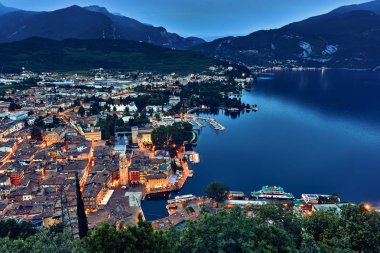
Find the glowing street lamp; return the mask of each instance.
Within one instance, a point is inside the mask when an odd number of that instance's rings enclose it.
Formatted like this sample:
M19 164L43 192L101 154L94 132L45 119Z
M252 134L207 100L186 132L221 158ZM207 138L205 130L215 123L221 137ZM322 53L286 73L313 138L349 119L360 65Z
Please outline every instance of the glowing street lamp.
M372 208L370 204L363 204L363 206L362 206L365 212L366 210L367 212L371 210Z

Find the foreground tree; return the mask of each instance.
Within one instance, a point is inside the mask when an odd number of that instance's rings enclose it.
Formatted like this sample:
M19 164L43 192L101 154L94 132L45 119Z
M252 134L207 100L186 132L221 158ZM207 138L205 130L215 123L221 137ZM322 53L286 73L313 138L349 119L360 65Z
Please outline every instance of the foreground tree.
M129 226L124 229L121 225L120 229L116 230L116 227L108 224L104 224L89 235L87 242L87 252L102 252L113 253L124 252L167 253L173 252L172 249L174 245L170 245L165 233L153 229L150 222L141 221L141 215L137 226Z
M12 219L1 221L0 222L0 238L5 237L7 237L11 239L24 239L30 236L35 234L35 229L34 229L32 224L24 221L19 223Z
M229 191L229 187L227 185L216 182L212 182L214 183L211 183L207 186L206 187L204 191L208 197L219 203L223 202L227 197L228 191Z
M232 210L219 212L216 214L205 214L202 218L200 222L189 221L185 229L181 231L171 231L169 237L171 241L170 245L175 245L174 252L198 252L207 253L228 252L232 253L247 252L296 252L296 248L291 238L281 226L260 223L255 219L249 217L242 212L240 208L233 208Z
M59 226L51 229L41 229L34 235L34 228L31 234L20 233L15 223L0 234L0 253L48 252L105 252L109 253L124 252L164 253L185 252L203 253L236 252L266 252L284 253L291 252L314 253L334 252L332 253L380 252L380 214L375 211L363 211L359 206L351 205L344 206L341 212L314 212L311 217L301 216L299 212L281 205L270 204L262 206L253 206L244 209L236 207L231 209L222 209L214 214L203 212L199 221L187 221L185 229L154 230L150 222L143 221L140 216L137 226L128 226L120 225L117 230L115 225L105 224L92 231L84 240L74 239L68 231ZM0 231L7 226L0 222ZM18 233L9 233L11 231Z
M79 182L78 173L75 174L76 180L76 185L77 205L77 217L78 221L79 237L82 238L86 236L88 232L88 223L84 205L81 192L80 190L80 186Z
M73 239L71 234L68 230L58 233L53 233L46 229L41 229L33 236L31 236L24 240L16 239L18 240L13 240L8 237L4 238L0 238L0 252L3 253L54 253L58 252L67 253L86 253L86 246L83 240Z

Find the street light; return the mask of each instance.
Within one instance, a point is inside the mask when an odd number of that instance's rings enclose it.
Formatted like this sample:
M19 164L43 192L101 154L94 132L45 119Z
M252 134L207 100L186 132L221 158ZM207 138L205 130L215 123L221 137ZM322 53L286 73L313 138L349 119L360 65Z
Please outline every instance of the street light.
M362 205L362 209L367 212L370 211L371 211L372 208L370 204L367 203Z

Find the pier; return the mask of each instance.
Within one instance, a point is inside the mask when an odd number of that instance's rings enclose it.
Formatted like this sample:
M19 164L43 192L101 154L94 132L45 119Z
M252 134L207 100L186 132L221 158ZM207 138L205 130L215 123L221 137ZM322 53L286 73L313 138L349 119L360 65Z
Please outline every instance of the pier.
M200 129L205 126L201 124L197 118L198 117L193 117L192 119L195 124L197 125L198 129Z
M216 121L215 119L207 117L199 116L192 114L185 114L185 118L189 119L187 120L192 120L197 126L198 129L200 129L205 126L198 120L203 120L210 124L215 130L217 130L221 131L225 130L225 127Z
M212 118L202 117L198 117L198 119L200 119L204 120L214 127L216 130L220 130L221 131L225 130L225 127L219 123L214 119Z

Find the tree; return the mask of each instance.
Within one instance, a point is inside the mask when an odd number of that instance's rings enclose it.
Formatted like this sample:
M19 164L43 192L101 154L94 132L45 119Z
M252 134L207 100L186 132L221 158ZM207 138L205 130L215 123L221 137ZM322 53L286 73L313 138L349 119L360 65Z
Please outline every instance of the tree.
M73 237L69 230L65 229L61 224L48 229L35 230L31 223L18 223L13 220L0 221L0 252L8 253L25 252L37 253L74 252L107 252L111 253L124 252L164 253L185 252L199 252L212 253L225 252L229 253L252 252L285 252L315 253L324 252L348 253L361 252L379 252L379 240L380 214L375 211L361 210L360 206L352 205L343 206L339 216L333 212L314 212L312 217L302 217L291 208L287 208L279 204L270 204L266 205L255 205L245 208L222 209L215 213L203 212L197 221L186 221L186 229L170 229L163 231L153 229L152 224L142 220L141 214L136 226L121 224L117 226L110 224L104 224L90 232L84 241ZM293 229L297 224L303 224L301 229ZM298 236L302 237L298 243ZM317 234L319 239L314 239ZM328 222L332 223L330 228Z
M223 202L226 198L229 190L229 188L227 185L216 182L213 182L206 186L205 190L204 190L207 196L211 198L215 201L219 203Z
M151 137L153 145L154 145L158 147L164 147L168 145L169 137L168 128L164 126L159 126L161 127L155 128L152 132Z
M89 112L90 115L96 115L100 113L101 109L101 108L98 102L94 102L91 106Z
M79 114L77 115L81 115L79 116L83 117L85 116L85 109L81 106L80 106L77 113Z
M18 223L14 220L13 219L9 219L9 220L0 221L0 238L7 237L11 239L20 239L24 238L24 239L30 236L35 234L35 230L33 227L32 223L26 222L25 221Z
M78 222L79 236L80 238L84 238L87 235L88 231L88 225L87 218L81 192L80 187L78 175L78 173L75 174L76 180L76 185L77 205L77 216Z
M310 236L312 235L305 233L307 234L303 234L303 239L300 250L300 253L318 253L320 252L320 248L319 248L314 240L313 236Z
M215 214L204 214L199 222L190 221L186 224L186 228L180 231L176 230L170 231L168 236L174 252L205 252L209 253L226 252L289 252L297 252L296 248L291 236L287 234L285 230L280 226L272 226L266 223L260 223L254 218L248 217L241 208L236 207L229 211L223 210Z
M53 126L55 126L59 125L60 121L58 117L55 115L53 115Z
M18 109L19 109L23 108L19 105L13 102L11 102L8 108L9 111L14 111Z
M43 120L43 118L44 117L40 116L35 120L34 125L34 126L39 128L43 129L45 128L45 124Z
M80 106L80 104L81 104L79 99L76 99L73 104L75 106L73 107Z
M142 252L151 253L155 252L160 253L168 253L173 252L172 247L174 245L169 245L168 239L163 232L154 230L149 222L142 221L141 215L139 217L138 226L128 226L124 228L122 224L117 231L116 227L108 224L104 224L89 235L87 252L107 252L111 253L126 252Z
M161 126L153 130L152 135L152 142L155 146L163 148L167 148L173 146L179 147L183 145L185 141L191 141L191 140L193 136L192 130L193 132L193 127L190 123L184 122L182 123L175 123L171 126Z
M42 136L42 132L40 128L36 126L34 126L31 130L30 135L31 133L31 139L34 140L41 141L43 140Z

